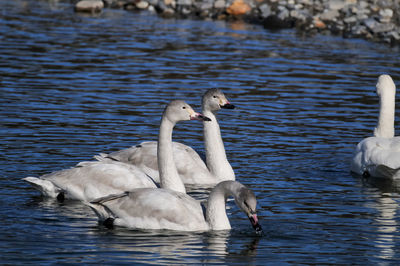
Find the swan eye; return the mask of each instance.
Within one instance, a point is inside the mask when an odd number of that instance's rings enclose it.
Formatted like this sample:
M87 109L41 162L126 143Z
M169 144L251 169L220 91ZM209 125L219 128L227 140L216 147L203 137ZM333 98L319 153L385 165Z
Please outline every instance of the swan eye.
M186 109L185 105L184 107L183 105L182 109Z
M214 94L213 98L217 98L216 94L215 96Z

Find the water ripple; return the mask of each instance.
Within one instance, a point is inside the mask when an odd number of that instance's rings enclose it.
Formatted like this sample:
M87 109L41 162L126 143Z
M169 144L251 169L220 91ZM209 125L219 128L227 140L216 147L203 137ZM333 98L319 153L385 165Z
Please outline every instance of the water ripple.
M31 263L74 263L205 264L296 264L395 264L399 259L399 184L356 178L349 173L349 161L355 145L363 138L371 135L377 120L378 100L373 90L378 74L389 73L397 83L400 79L400 66L397 49L357 40L350 40L329 36L302 37L289 30L273 32L237 21L228 22L163 19L150 14L107 9L95 16L74 14L68 1L1 1L0 70L0 111L2 144L0 148L0 199L4 230L0 233L1 261L6 264ZM175 98L185 99L199 111L201 94L210 87L220 87L237 109L220 111L219 118L227 153L238 180L252 188L257 196L260 221L264 229L263 236L255 236L247 219L235 206L233 201L228 201L228 211L233 229L229 231L203 233L153 232L118 229L110 231L98 225L96 218L88 207L76 202L60 203L42 198L20 179L26 176L36 176L72 166L100 152L109 152L128 147L145 140L157 140L160 115L166 103ZM202 151L201 123L180 123L174 132L174 138ZM196 198L206 200L209 189L193 187L189 192Z

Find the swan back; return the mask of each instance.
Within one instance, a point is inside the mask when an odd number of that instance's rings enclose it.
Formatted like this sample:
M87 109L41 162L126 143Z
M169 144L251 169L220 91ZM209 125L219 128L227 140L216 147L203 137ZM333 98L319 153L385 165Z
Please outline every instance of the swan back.
M396 88L394 83L392 79L389 75L379 75L378 81L376 85L376 91L380 99L380 106L379 117L377 126L374 130L374 137L390 138L394 137L394 122L395 102L395 98Z

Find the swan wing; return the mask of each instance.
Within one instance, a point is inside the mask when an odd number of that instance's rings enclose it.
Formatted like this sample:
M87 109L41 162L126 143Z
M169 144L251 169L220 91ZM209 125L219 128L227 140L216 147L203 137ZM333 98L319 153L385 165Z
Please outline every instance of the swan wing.
M163 229L185 231L194 231L207 230L207 226L200 203L186 194L164 189L156 189L145 188L141 189L136 189L127 193L118 195L113 195L92 201L90 205L95 211L100 220L103 221L109 218L115 219L114 224L120 226L138 229Z
M153 181L138 169L133 166L118 162L112 162L95 161L91 162L81 162L75 167L54 172L40 177L41 181L47 184L50 183L59 190L64 192L67 198L89 201L112 193L119 193L136 188L147 187L156 187ZM55 197L49 194L47 195Z
M388 138L373 137L369 137L360 142L357 146L352 160L351 169L354 172L358 174L363 174L366 172L373 176L380 177L387 177L392 175L396 169L400 168L400 137Z
M377 165L374 170L375 171L373 175L373 176L380 177L384 178L391 179L395 178L399 173L400 168L394 169L389 167L385 165Z
M94 156L98 160L110 159L135 165L139 168L156 182L159 183L159 176L157 158L157 142L152 141L150 142L142 142L141 144L122 150L107 154L101 154ZM182 180L186 184L205 183L209 183L215 179L210 174L206 165L197 152L193 148L178 142L173 142L173 154L178 173Z

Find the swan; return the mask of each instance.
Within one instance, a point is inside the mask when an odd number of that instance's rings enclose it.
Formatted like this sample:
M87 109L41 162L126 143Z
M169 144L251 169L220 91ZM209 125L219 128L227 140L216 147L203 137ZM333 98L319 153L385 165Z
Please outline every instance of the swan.
M377 126L374 130L374 136L366 138L358 144L353 155L351 166L351 171L360 175L376 177L381 178L396 179L400 178L400 171L398 171L400 167L400 137L394 137L395 98L396 88L392 78L388 75L384 74L379 76L376 86L377 91L380 101L379 117Z
M206 165L198 153L188 146L177 142L173 142L173 152L177 169L180 176L184 184L214 185L224 180L235 180L235 174L228 160L227 159L219 125L216 117L217 113L221 108L234 109L234 105L229 102L222 91L218 89L210 89L202 96L202 114L212 120L208 122L203 122L203 127L206 156ZM159 182L159 172L157 166L157 142L152 141L148 142L143 142L136 146L107 154L102 153L94 157L98 160L104 160L109 159L123 162L135 165L157 182Z
M236 181L222 181L213 188L209 195L205 211L199 202L186 194L166 189L140 188L127 192L116 195L110 195L93 201L88 204L99 218L99 222L109 228L116 226L121 226L136 229L163 229L181 231L194 231L225 230L232 229L226 213L226 201L229 196L233 196L237 205L247 216L256 232L261 232L261 227L257 220L256 207L257 202L254 193L244 185Z
M145 187L156 188L155 182L136 166L114 161L91 161L89 162L81 162L75 167L68 169L58 171L39 177L27 177L23 179L37 189L45 196L56 198L63 201L64 197L88 202L94 199L111 194L121 193L136 188L141 188ZM175 100L168 104L164 110L161 121L159 136L159 145L157 153L161 179L161 187L186 193L185 188L176 171L175 167L170 166L174 164L172 152L172 131L177 122L188 120L210 120L200 113L196 113L185 101Z

